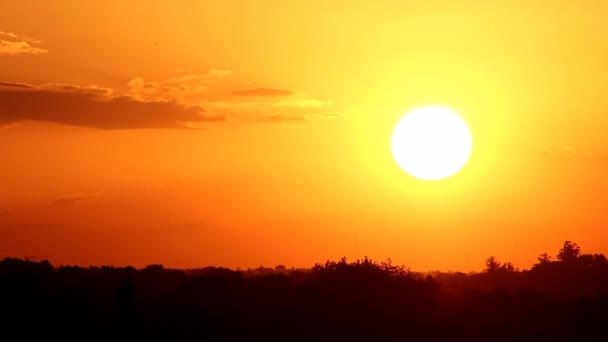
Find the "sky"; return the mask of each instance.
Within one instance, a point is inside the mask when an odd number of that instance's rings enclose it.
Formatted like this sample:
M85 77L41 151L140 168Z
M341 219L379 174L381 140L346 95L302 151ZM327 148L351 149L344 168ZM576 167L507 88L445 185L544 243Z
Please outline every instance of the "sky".
M588 253L608 253L608 136L608 82L608 4L603 1L383 1L146 1L4 0L0 14L0 256L47 260L59 265L146 265L155 263L182 268L212 265L236 268L267 266L307 267L328 259L369 257L410 266L413 270L480 271L489 255L527 269L543 251L554 255L565 240L574 240ZM390 137L395 124L407 111L429 104L444 105L458 112L470 127L474 147L468 164L457 174L439 182L419 181L400 170L390 152Z

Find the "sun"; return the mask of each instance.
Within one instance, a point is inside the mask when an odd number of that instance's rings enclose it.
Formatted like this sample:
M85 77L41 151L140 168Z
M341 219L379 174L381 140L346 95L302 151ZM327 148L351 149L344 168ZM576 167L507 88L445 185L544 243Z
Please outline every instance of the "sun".
M460 171L466 164L469 159L472 149L472 138L468 127L463 119L451 109L441 106L426 106L415 109L404 116L397 124L393 132L391 143L392 152L395 160L399 167L409 174L419 179L426 180L440 180L448 177Z

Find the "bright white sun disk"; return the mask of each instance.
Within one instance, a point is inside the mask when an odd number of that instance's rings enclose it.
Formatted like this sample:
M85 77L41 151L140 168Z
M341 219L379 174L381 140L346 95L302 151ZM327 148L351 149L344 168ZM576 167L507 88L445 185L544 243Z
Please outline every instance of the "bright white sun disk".
M470 132L464 120L454 112L448 108L440 106L426 106L411 111L399 121L394 130L391 143L392 152L397 165L409 174L419 179L428 180L441 180L456 173L465 166L470 156L472 148L472 140Z

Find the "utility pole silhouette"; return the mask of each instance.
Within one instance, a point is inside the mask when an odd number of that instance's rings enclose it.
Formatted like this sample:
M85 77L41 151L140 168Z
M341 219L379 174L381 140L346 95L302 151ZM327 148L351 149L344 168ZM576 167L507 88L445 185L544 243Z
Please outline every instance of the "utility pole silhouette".
M516 265L515 266L516 268L520 268L520 255L519 242L519 238L516 238L515 247L516 251L515 261Z
M355 262L358 258L358 234L357 229L355 229L354 240L354 248Z

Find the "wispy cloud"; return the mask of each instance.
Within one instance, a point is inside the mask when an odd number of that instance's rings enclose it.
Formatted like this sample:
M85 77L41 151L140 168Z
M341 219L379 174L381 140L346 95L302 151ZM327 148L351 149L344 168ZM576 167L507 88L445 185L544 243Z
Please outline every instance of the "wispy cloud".
M539 156L546 159L567 160L579 159L582 160L593 160L596 156L594 152L590 150L583 148L576 147L569 145L558 146L560 147L546 148L540 151Z
M12 33L13 32L0 31L0 55L6 55L11 56L25 54L43 54L48 52L48 50L34 46L42 43L38 40L32 39Z
M266 122L290 122L301 121L316 118L331 118L326 114L335 112L332 101L323 101L311 98L305 94L297 93L293 93L293 95L276 97L253 97L247 96L236 99L231 98L207 103L206 107L213 111L238 120L250 120ZM339 116L332 115L333 119Z
M224 89L231 87L230 78L232 71L216 69L205 73L197 74L190 71L180 76L161 81L147 81L140 77L133 78L128 82L129 95L141 100L153 100L174 101L178 103L202 105L211 116L225 118L241 122L287 122L302 121L316 116L326 118L330 116L323 116L334 104L330 101L325 101L310 97L308 94L291 90L261 87L228 91Z
M281 97L294 95L292 91L279 89L265 88L253 88L255 89L240 90L231 92L231 95L239 96L254 97Z
M175 101L185 103L199 103L206 98L209 90L213 85L226 78L233 73L229 70L212 69L206 73L201 74L191 73L184 74L164 81L147 81L140 77L135 77L128 82L129 94L134 97L140 100L157 101Z
M306 119L305 117L301 116L293 115L295 116L288 116L281 114L274 114L272 115L268 115L261 118L260 117L260 121L265 122L290 122L305 121Z

